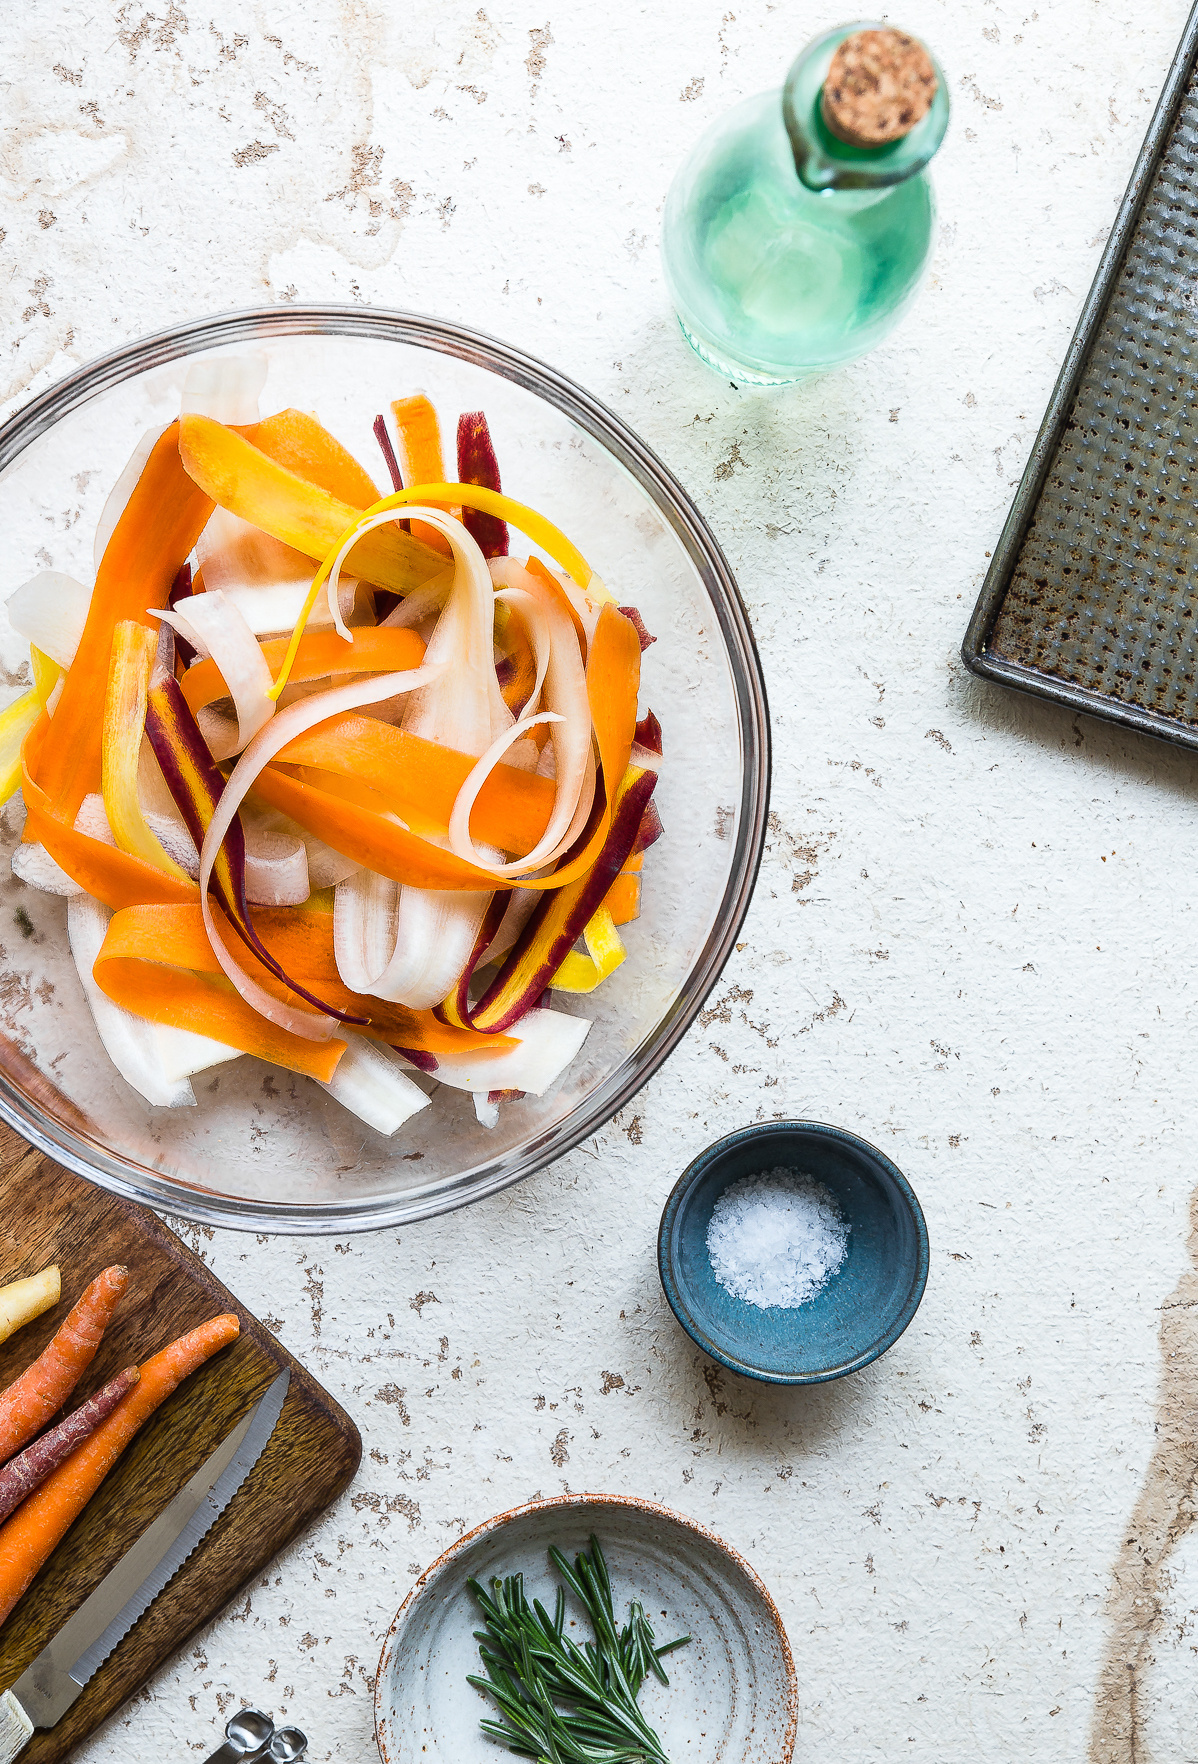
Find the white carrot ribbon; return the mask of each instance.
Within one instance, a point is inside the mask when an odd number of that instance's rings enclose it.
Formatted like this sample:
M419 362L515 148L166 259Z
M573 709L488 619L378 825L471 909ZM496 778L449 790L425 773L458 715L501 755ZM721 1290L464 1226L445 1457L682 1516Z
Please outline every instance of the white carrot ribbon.
M449 843L455 854L500 878L530 875L566 850L579 820L580 799L586 783L592 747L592 720L585 678L574 624L528 572L520 571L524 585L500 590L495 599L517 606L526 619L535 645L548 649L544 659L538 656L538 686L531 703L535 704L544 681L544 699L550 710L530 720L551 722L556 766L556 792L553 812L544 834L532 851L520 859L507 862L488 861L475 844L469 830L469 818L479 791L510 743L500 737L481 758L458 792L449 822ZM528 616L535 607L537 619Z
M157 443L169 425L163 424L149 429L143 434L105 502L96 529L93 548L93 567L98 570L108 544Z
M430 1104L431 1098L415 1084L398 1058L383 1046L351 1031L342 1031L347 1046L330 1081L316 1080L336 1101L378 1132L390 1136L413 1115Z
M43 571L10 593L5 603L10 625L19 634L63 668L70 668L86 623L93 590L70 576L58 571Z
M405 885L390 890L364 873L338 887L334 915L334 943L339 972L346 984L415 1009L429 1008L445 999L470 959L490 898L489 891L433 891ZM453 581L425 653L425 665L441 665L436 683L409 699L401 721L405 731L473 755L488 749L494 739L511 730L515 720L500 694L494 663L494 592L486 560L464 524L440 510L413 505L402 512L425 521L448 537L454 556ZM397 517L392 510L357 528L354 536ZM331 573L330 584L353 543L347 540Z
M213 867L222 842L240 805L263 769L292 740L326 718L424 687L440 676L441 669L424 665L415 669L353 682L282 708L246 747L225 786L200 850L199 888L205 927L220 966L245 1001L269 1020L310 1040L327 1040L337 1031L337 1020L329 1015L287 1005L263 988L241 964L217 924L208 891Z
M456 1061L439 1054L435 1079L453 1088L484 1093L494 1089L520 1089L531 1095L542 1096L576 1057L592 1025L592 1020L545 1008L531 1010L503 1032L520 1044L504 1053L472 1056Z
M168 623L204 656L212 656L236 708L237 726L232 746L221 752L213 751L213 757L219 761L241 751L261 728L274 716L276 705L269 692L273 679L259 642L239 609L219 590L185 598L176 607L152 614Z
M70 897L67 906L68 936L72 955L101 1042L119 1073L149 1104L166 1107L195 1106L193 1089L186 1078L167 1074L153 1024L130 1013L107 997L94 979L93 970L112 916L111 909L84 892Z

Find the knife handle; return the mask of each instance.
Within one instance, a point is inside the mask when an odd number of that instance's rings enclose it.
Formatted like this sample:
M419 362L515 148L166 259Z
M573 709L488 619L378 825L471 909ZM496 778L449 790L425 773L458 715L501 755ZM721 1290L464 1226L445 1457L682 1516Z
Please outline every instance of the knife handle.
M0 1764L12 1764L32 1736L34 1727L21 1704L9 1689L0 1694Z

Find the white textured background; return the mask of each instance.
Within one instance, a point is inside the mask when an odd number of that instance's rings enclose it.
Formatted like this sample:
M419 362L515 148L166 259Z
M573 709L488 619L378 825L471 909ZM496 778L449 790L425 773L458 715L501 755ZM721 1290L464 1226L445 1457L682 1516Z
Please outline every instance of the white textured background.
M1198 1536L1184 1490L1195 1471L1195 1273L1187 1257L1193 1024L1189 883L1197 826L1192 757L973 683L956 655L967 617L1187 11L1181 0L1041 0L1039 5L912 0L895 20L927 36L950 74L956 115L936 171L943 220L932 275L916 311L889 345L851 371L783 396L736 392L688 356L667 309L656 253L662 202L673 169L705 122L743 95L779 82L793 53L841 14L794 0L569 0L303 0L26 0L7 9L0 45L0 398L10 408L93 354L184 317L270 300L349 299L436 312L510 339L581 380L645 435L699 500L737 571L768 671L776 738L773 834L743 941L699 1026L627 1114L557 1167L482 1207L394 1235L305 1243L188 1233L205 1258L346 1403L367 1441L359 1482L328 1520L85 1750L88 1763L206 1754L227 1708L252 1700L305 1727L315 1760L372 1757L370 1685L381 1635L415 1574L469 1523L538 1492L599 1487L651 1495L707 1521L749 1555L778 1596L799 1663L802 1759L1132 1760L1170 1764L1198 1758ZM750 1119L788 1113L834 1120L881 1142L911 1178L929 1218L933 1267L922 1311L898 1347L858 1378L812 1393L777 1394L716 1373L673 1324L657 1285L653 1243L660 1205L683 1164L710 1139ZM1161 1316L1173 1330L1162 1383Z

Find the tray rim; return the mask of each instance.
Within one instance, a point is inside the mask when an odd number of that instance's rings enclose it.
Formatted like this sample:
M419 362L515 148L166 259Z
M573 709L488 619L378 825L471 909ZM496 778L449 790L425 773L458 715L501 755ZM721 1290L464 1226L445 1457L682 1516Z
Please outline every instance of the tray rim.
M960 648L962 660L974 675L1182 746L1198 749L1198 723L1188 726L1177 719L1120 700L1108 694L1077 685L1029 665L1004 659L987 648L1028 530L1074 403L1096 334L1107 307L1185 91L1198 63L1198 4L1195 0L1168 72L1042 420L1037 436L1001 531Z

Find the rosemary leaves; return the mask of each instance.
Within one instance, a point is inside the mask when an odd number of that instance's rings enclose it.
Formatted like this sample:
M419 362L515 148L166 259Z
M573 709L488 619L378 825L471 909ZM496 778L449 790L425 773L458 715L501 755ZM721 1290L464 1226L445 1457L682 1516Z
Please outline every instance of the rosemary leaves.
M590 1554L579 1553L572 1567L560 1551L551 1546L549 1555L565 1585L559 1586L552 1618L538 1599L528 1603L521 1575L492 1579L489 1593L476 1578L468 1582L487 1627L474 1633L487 1676L469 1675L469 1683L493 1698L503 1719L481 1721L482 1731L538 1764L669 1764L663 1746L636 1706L639 1692L649 1673L668 1684L661 1657L691 1640L687 1635L659 1647L641 1603L630 1602L628 1622L618 1629L608 1569L597 1538L590 1537ZM566 1589L573 1593L589 1616L595 1639L580 1646L566 1634Z

